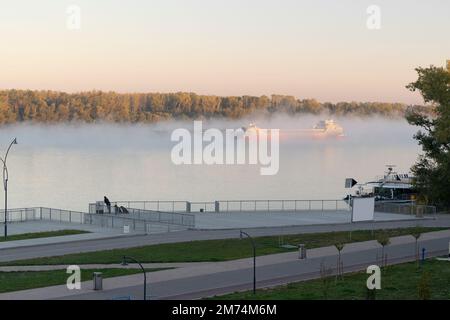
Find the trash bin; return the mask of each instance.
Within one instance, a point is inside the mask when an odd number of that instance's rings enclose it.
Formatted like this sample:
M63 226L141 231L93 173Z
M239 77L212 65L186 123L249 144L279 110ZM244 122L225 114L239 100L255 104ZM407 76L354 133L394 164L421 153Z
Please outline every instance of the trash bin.
M306 249L306 248L305 244L300 244L298 245L299 251L299 259L305 259L307 258Z
M93 275L93 289L96 290L102 290L102 273L100 272L94 272Z

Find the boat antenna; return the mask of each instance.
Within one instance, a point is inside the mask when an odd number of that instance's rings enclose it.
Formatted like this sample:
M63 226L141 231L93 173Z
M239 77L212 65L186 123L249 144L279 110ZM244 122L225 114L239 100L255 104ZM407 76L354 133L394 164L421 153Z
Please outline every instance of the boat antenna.
M388 171L387 172L388 175L393 172L393 171L396 166L397 165L393 165L387 164L389 165L386 165Z

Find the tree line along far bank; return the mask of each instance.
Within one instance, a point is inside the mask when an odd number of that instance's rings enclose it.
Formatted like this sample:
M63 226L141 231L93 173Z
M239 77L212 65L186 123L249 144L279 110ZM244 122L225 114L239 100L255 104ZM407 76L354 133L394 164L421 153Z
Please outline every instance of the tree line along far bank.
M0 90L0 124L10 124L20 122L55 123L60 122L94 122L98 121L109 122L150 123L172 119L225 118L237 119L256 112L262 112L268 115L280 112L291 114L327 114L335 116L369 116L404 117L409 107L402 103L358 102L321 103L314 99L297 99L291 96L277 95L256 97L252 96L233 96L227 97L200 95L193 93L123 93L94 91L75 93L70 93L50 91L12 90ZM429 108L421 106L414 106L429 112L433 112Z

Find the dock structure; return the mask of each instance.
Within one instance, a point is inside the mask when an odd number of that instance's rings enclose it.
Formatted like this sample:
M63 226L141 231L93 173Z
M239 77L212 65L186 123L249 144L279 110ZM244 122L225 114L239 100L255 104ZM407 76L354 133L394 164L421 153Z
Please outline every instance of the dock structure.
M7 219L9 223L32 222L35 226L40 223L39 229L44 228L46 223L53 228L57 224L71 226L89 226L97 228L113 230L117 233L124 234L152 234L192 230L209 230L278 227L321 225L351 224L352 210L345 200L219 200L206 202L180 201L114 201L109 208L101 201L90 204L88 212L83 212L60 209L41 207L14 209L8 210ZM411 204L377 204L375 207L374 222L426 219L434 218L436 211L434 207ZM0 211L0 219L4 219L4 211ZM117 211L121 207L127 209Z
M329 225L347 223L351 223L351 208L345 200L278 200L274 199L266 200L227 200L205 201L158 200L144 201L114 201L111 205L125 207L138 218L148 215L155 217L166 216L162 221L169 222L170 218L190 229L204 230L272 227L312 225ZM375 221L393 221L426 218L433 218L436 212L435 207L425 206L418 206L414 204L399 204L381 205L375 207ZM106 210L101 201L90 205L90 212L102 211ZM170 216L171 212L180 216Z

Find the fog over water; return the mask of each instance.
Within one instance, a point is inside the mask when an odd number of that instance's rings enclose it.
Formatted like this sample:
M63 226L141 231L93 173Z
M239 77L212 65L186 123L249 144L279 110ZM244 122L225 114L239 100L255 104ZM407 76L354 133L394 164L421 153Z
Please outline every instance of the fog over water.
M171 151L176 142L169 141L172 130L183 127L193 129L193 121L168 122L151 125L126 125L104 124L82 125L39 125L23 124L0 128L0 153L2 157L12 137L17 137L19 144L14 146L8 158L9 178L9 207L43 206L85 211L89 202L101 199L106 195L113 200L186 200L199 201L253 199L341 199L346 193L343 180L350 176L361 182L370 180L384 172L386 164L396 164L398 171L407 172L418 156L420 148L412 137L417 130L402 119L373 118L334 118L344 128L346 137L340 138L318 139L304 138L280 140L280 161L278 174L271 176L260 176L260 165L174 165L171 160ZM254 117L235 121L204 120L204 128L234 129L244 126L253 121L261 128L275 128L284 129L309 128L324 117L314 116L291 117L283 115L270 119ZM0 193L0 205L3 206L3 189Z

